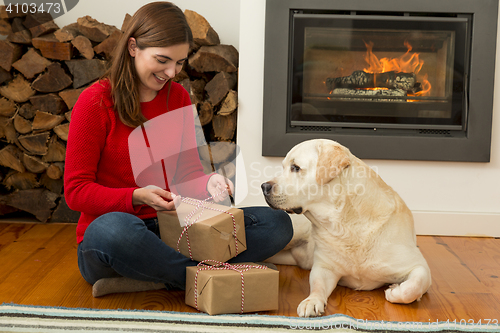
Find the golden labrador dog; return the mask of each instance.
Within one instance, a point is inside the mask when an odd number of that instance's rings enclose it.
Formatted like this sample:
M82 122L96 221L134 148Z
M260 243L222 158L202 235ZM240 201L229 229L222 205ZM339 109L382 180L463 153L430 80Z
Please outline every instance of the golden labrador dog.
M376 172L355 156L345 147L334 141L319 139L302 142L291 149L282 162L283 168L282 174L262 185L264 196L270 207L305 215L311 223L310 233L306 232L293 243L291 248L271 258L272 262L280 264L296 264L304 268L310 268L310 295L298 305L298 316L306 317L322 315L329 296L338 284L358 290L372 290L389 284L384 294L388 301L394 303L411 303L421 298L431 286L431 274L427 263L417 246L412 213L398 194L380 178Z

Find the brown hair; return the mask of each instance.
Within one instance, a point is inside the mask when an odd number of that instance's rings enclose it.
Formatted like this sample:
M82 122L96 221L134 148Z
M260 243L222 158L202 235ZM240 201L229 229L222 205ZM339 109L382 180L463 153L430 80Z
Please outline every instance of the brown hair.
M181 9L169 2L152 2L141 7L132 17L127 25L124 33L115 48L111 66L105 76L109 79L111 86L111 92L114 103L114 107L123 123L132 127L136 127L142 124L147 120L141 112L139 94L139 81L132 58L128 51L128 42L131 37L135 38L137 47L142 50L148 47L166 47L186 43L191 46L193 38L191 30Z

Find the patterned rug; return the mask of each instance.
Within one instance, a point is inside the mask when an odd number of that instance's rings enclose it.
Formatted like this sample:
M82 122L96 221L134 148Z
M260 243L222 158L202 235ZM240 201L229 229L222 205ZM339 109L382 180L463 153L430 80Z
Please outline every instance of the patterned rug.
M0 309L0 332L45 332L49 333L64 332L154 332L259 332L319 331L324 332L430 332L500 332L499 323L484 323L474 325L465 323L441 322L425 323L370 321L357 320L351 317L339 314L316 318L302 318L264 315L220 315L212 316L201 313L186 313L161 311L129 310L105 310L61 308L7 304L1 304Z

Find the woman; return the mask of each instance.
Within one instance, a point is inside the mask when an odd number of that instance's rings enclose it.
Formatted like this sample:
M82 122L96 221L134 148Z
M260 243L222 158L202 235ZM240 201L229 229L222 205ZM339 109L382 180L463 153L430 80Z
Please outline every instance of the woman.
M86 281L94 285L93 293L96 297L107 293L185 287L185 267L198 264L163 243L159 237L156 212L175 209L178 199L166 184L164 188L138 186L131 165L128 139L134 129L161 115L191 105L188 93L178 84L171 80L182 68L187 59L192 40L191 31L181 10L170 2L154 2L144 6L135 13L115 51L110 69L104 78L83 91L73 109L67 145L65 172L65 197L70 208L82 213L77 226L78 260L80 272ZM229 262L262 261L280 251L290 240L293 233L290 219L286 213L265 207L244 208L247 249ZM218 174L205 175L198 156L189 152L163 168L170 173L168 179L196 179L198 185L189 187L187 194L196 197L214 196L227 186L233 192L233 183ZM180 117L179 127L185 129L178 137L165 133L164 144L179 147L195 140L193 117Z

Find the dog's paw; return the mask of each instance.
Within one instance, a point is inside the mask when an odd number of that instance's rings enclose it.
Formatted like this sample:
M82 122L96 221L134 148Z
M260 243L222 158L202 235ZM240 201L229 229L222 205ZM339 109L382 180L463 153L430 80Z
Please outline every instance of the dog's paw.
M305 299L299 304L299 305L297 309L297 314L301 317L310 317L319 316L323 314L324 313L325 303L324 301L318 298L314 297L309 297Z

